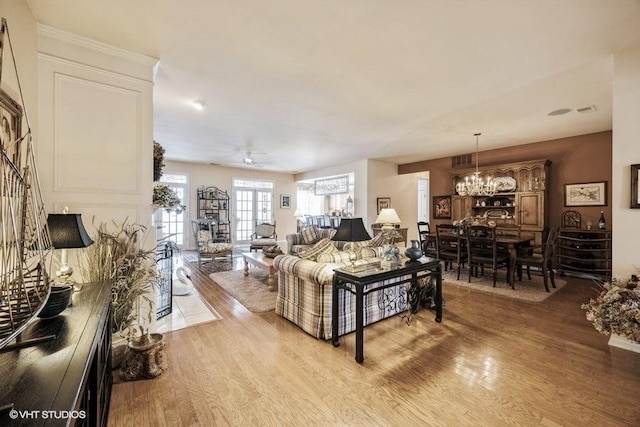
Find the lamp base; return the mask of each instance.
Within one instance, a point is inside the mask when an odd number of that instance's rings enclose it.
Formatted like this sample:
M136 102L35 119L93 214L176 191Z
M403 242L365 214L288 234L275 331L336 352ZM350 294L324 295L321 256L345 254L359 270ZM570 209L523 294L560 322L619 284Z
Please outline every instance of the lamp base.
M62 267L56 273L56 278L53 283L57 286L62 286L69 285L74 287L73 292L77 292L81 290L83 284L78 284L72 277L73 272L72 267L66 266L66 268Z

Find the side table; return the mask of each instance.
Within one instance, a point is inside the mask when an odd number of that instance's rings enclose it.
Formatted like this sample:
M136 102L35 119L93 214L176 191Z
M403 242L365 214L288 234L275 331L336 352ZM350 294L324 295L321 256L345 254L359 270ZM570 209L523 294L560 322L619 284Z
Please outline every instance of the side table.
M442 319L442 277L440 259L424 257L417 261L408 261L397 267L386 268L377 266L365 268L361 271L350 271L346 268L334 270L332 293L332 342L335 348L339 346L339 339L338 335L339 325L338 305L339 301L338 294L340 290L355 294L356 314L356 351L355 358L358 363L362 363L364 359L363 347L364 335L363 326L364 297L373 291L390 287L403 283L411 283L412 287L417 285L418 280L422 278L435 277L436 293L435 297L436 313L435 321L439 323ZM384 283L385 280L399 278L409 276L401 280L390 283Z

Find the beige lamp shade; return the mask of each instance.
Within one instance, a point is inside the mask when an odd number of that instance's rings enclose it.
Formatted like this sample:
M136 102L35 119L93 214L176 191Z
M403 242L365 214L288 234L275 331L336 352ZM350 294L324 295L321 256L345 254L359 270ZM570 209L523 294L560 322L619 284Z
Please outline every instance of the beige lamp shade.
M386 225L390 225L392 226L396 224L400 224L401 221L394 208L386 208L381 210L376 220L376 223Z

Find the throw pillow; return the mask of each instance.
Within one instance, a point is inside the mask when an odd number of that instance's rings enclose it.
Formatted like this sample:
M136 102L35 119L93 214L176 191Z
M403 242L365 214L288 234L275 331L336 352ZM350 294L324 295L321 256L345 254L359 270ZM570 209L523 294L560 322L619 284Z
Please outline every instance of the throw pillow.
M337 252L337 250L330 239L325 238L316 243L312 247L298 253L298 257L310 260L315 261L320 254L333 252Z
M385 242L385 238L384 233L379 233L379 234L375 236L369 241L368 246L371 247L377 247L382 246Z
M318 230L315 226L311 226L306 228L301 231L301 235L303 243L309 245L309 244L313 244L319 241L320 237Z

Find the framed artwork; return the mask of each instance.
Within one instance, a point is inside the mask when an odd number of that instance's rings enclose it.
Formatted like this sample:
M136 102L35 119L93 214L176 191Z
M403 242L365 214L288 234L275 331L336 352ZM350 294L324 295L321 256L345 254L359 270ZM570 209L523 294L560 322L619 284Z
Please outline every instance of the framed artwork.
M595 182L593 183L587 183L565 184L565 206L569 207L580 206L606 206L607 203L606 182Z
M324 195L341 194L348 193L349 189L349 176L347 175L342 176L318 180L314 181L314 195Z
M291 208L291 196L287 194L281 194L280 197L280 208L288 209Z
M443 196L432 196L433 204L433 219L451 219L451 195L445 195Z
M391 198L389 197L380 197L378 198L377 199L377 214L379 214L382 209L390 208L391 206Z
M0 90L0 148L15 165L19 165L20 161L21 149L19 139L21 134L22 110L21 106L14 101L4 90Z
M630 206L632 209L636 209L640 208L640 189L638 185L640 176L640 164L631 165L631 199Z

